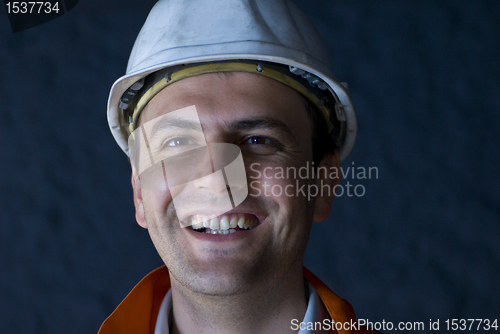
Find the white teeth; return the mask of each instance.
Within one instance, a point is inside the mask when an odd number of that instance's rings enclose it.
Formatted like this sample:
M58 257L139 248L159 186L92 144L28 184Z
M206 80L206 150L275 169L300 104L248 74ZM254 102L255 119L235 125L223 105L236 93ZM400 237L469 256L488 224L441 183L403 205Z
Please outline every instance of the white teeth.
M252 228L257 225L259 221L254 217L249 217L245 215L238 217L237 213L230 215L225 215L220 218L218 217L212 217L204 215L194 215L191 220L192 229L197 230L204 228L206 228L205 232L211 234L225 234L232 233L236 232L235 228L238 227L241 229L247 230ZM229 231L226 233L221 231Z
M250 229L257 224L258 220L252 219L246 219L245 217L241 217L238 221L238 223L237 225L242 229Z
M214 230L219 229L219 219L216 217L215 217L210 220L210 229Z
M225 235L230 234L236 232L236 230L234 229L223 230L221 229L211 230L207 229L206 231L205 229L205 233L215 235Z
M234 216L232 217L229 223L229 227L232 228L236 228L237 226L238 221L238 217L236 215L232 215Z
M229 223L228 217L227 216L223 216L220 221L220 229L224 230L228 230L230 226Z
M244 228L245 222L245 217L243 216L239 218L237 225L242 229Z
M204 222L200 221L193 220L192 223L192 228L195 229L199 229L203 228L203 223Z

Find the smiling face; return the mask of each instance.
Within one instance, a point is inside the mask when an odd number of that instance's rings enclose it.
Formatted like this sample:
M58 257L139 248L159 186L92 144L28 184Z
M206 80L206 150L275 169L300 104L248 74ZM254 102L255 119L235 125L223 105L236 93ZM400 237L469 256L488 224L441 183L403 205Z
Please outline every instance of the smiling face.
M296 179L276 178L273 173L263 173L264 169L271 170L302 167L312 160L311 121L307 113L305 99L294 90L274 80L255 74L235 72L222 74L205 74L180 80L165 88L151 100L141 114L140 124L144 125L152 120L167 116L178 122L175 112L181 109L195 106L204 137L191 123L191 135L160 135L157 146L169 152L177 152L185 147L216 147L217 143L227 143L235 145L241 150L248 180L253 185L248 188L249 195L243 202L229 211L216 207L220 201L204 201L193 195L190 206L180 214L176 210L171 190L167 185L163 190L141 186L134 166L132 178L137 222L149 231L152 241L171 274L172 284L178 283L194 292L212 295L232 295L250 291L257 284L274 284L293 271L301 270L303 256L314 215L324 218L330 213L324 204L320 205L299 194L275 196L269 189L285 189L288 184L297 187ZM228 192L222 177L214 174L200 179L192 184L193 192L217 193L212 198ZM183 227L180 221L193 223L194 227ZM299 185L317 182L313 180L300 180Z

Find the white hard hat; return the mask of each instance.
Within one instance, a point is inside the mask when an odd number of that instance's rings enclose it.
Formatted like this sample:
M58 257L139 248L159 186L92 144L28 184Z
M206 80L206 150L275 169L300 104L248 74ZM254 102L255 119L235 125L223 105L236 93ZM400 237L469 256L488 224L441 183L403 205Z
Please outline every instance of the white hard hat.
M169 84L186 77L206 73L225 71L243 71L265 75L292 87L314 102L327 122L340 152L340 159L344 160L351 150L355 140L357 128L355 112L348 92L345 87L336 81L327 49L316 28L299 8L289 0L159 0L152 9L136 40L130 56L125 76L118 79L112 86L108 102L108 122L113 135L120 147L129 155L128 138L142 108L156 93Z

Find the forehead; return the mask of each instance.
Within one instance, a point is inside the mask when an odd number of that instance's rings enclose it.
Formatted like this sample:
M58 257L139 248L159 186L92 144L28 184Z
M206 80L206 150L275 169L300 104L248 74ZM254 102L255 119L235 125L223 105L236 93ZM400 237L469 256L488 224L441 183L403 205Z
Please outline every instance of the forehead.
M168 86L151 99L142 112L140 118L140 124L160 116L186 107L195 105L201 121L205 125L216 122L256 117L262 117L275 119L284 122L294 130L300 131L300 125L303 131L304 122L308 122L307 111L307 103L304 97L293 89L277 81L257 74L238 72L226 72L222 73L213 73L200 75L183 79Z

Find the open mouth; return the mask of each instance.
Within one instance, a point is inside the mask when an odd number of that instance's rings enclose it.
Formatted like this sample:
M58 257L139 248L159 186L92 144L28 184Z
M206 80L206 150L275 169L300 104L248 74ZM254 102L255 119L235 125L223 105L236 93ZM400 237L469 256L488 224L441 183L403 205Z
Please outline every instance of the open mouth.
M202 233L224 235L243 230L248 230L253 228L259 224L259 220L254 214L228 214L215 217L197 214L190 217L190 226L194 231Z

